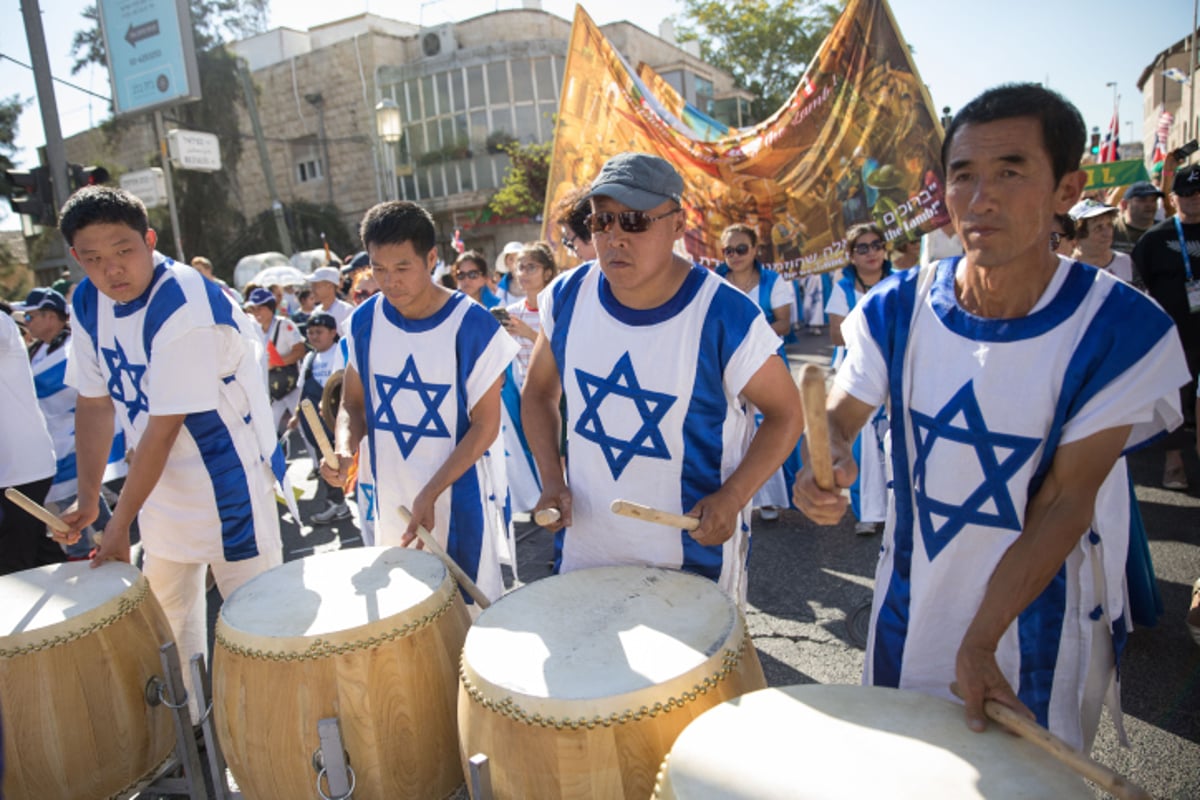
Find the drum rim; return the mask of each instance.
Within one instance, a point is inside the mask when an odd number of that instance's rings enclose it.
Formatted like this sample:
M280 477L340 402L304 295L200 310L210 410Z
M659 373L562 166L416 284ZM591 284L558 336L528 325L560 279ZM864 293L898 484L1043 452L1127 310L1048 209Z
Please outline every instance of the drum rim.
M114 624L138 610L151 594L148 581L142 573L129 565L123 564L136 574L133 582L120 593L113 596L91 609L73 617L37 629L0 636L0 659L14 658L61 646L85 637Z
M433 623L452 608L456 602L462 603L460 592L452 577L443 569L443 579L434 592L417 604L391 616L342 630L310 636L272 637L259 633L246 632L230 625L223 614L218 615L214 647L245 658L279 661L300 661L336 657L352 651L373 649L414 634Z

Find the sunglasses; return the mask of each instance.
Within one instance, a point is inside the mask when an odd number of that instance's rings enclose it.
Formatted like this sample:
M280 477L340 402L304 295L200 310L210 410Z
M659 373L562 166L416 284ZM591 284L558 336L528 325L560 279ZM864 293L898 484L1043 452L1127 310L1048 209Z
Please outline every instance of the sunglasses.
M536 262L526 262L518 264L517 268L518 272L530 274L540 272L544 269L543 265Z
M598 212L590 215L585 219L585 224L594 234L601 233L608 233L615 222L619 224L621 230L627 233L638 233L645 232L655 222L680 212L682 208L678 207L658 216L652 216L642 211L633 210L620 212Z
M732 255L743 256L750 252L750 246L744 243L736 246L727 246L723 248L723 254L727 257Z
M573 254L577 255L576 242L579 238L578 236L571 234L564 230L559 233L561 233L562 241L565 248Z
M880 240L876 240L869 243L865 243L855 244L852 249L852 252L857 255L865 255L873 251L883 251L886 246L884 242Z
M455 273L456 279L460 281L477 279L482 277L482 272L475 270L469 271L459 271Z

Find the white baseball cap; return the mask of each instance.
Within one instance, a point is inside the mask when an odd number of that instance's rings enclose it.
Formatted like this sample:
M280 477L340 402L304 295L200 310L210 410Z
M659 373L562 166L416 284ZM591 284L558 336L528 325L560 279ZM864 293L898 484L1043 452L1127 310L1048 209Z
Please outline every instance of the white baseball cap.
M330 282L336 286L340 284L341 280L340 272L337 268L327 266L316 269L311 275L309 279L309 283L323 282Z
M506 257L510 254L519 253L523 248L523 243L516 241L511 241L506 244L501 252L498 256L495 263L495 268L498 273L508 273L509 269L506 262Z

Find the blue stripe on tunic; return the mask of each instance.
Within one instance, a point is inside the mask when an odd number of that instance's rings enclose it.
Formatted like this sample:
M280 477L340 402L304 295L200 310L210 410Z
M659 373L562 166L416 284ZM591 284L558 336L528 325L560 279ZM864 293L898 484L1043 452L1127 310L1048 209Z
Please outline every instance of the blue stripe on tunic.
M229 431L216 410L189 414L185 417L184 425L195 442L210 478L221 524L221 534L225 560L230 562L249 559L259 555L255 534L252 502L246 473Z
M36 395L39 400L44 399L60 392L67 388L65 384L65 376L67 361L65 357L57 363L39 372L34 374L34 383Z

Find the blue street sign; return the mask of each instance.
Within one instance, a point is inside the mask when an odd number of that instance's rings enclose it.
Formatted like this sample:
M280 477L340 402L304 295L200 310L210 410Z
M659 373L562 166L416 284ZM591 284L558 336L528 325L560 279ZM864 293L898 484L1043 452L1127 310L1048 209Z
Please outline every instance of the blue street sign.
M188 0L99 0L100 21L107 54L116 115L146 111L199 99L200 88Z

